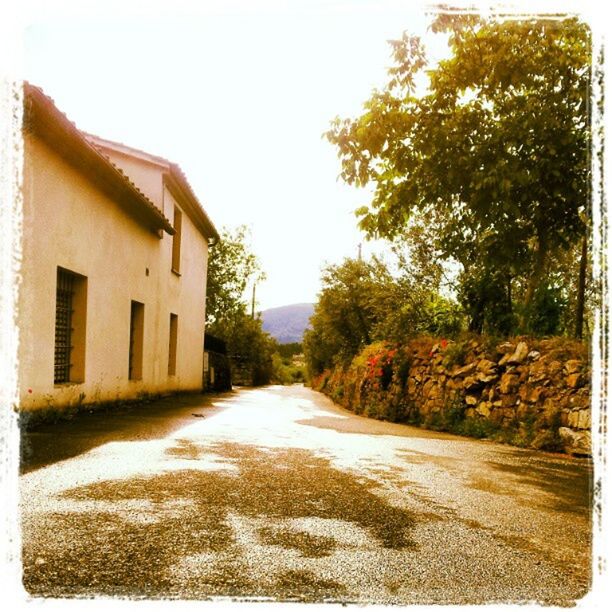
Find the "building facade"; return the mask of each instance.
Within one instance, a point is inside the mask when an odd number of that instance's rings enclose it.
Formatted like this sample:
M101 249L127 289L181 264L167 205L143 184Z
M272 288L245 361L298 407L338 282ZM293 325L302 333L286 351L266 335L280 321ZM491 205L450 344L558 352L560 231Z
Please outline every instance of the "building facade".
M115 401L186 390L201 390L202 382L204 326L208 246L219 237L179 167L164 159L80 132L39 88L25 84L22 260L18 301L20 410L30 410Z

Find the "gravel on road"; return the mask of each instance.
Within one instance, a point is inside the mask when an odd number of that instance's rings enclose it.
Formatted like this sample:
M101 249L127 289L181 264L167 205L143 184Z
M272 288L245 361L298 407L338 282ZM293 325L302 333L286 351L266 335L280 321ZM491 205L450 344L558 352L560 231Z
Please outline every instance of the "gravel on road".
M591 581L591 498L592 468L590 460L514 448L360 417L338 407L322 395L300 386L244 389L220 396L181 396L114 413L86 415L67 423L39 427L23 435L20 485L24 586L33 597L90 597L207 599L218 596L238 599L373 604L465 604L505 602L535 602L568 606L588 593Z

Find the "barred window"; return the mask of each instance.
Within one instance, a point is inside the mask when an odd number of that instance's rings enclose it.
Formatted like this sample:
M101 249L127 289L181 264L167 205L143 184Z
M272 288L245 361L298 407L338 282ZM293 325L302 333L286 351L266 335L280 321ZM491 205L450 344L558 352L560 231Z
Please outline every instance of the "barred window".
M63 268L57 267L55 335L54 370L54 384L61 384L72 382L81 382L84 377L86 301L87 278Z
M70 381L70 377L72 345L72 326L74 283L74 275L58 267L57 274L56 309L55 343L54 383L57 384L65 383Z

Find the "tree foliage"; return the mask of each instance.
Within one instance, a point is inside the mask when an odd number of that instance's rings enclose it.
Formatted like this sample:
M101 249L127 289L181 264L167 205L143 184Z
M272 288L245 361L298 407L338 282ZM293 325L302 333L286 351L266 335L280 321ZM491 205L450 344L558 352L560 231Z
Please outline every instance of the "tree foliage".
M277 351L282 359L290 359L294 356L303 354L303 346L301 342L292 342L290 343L278 344Z
M276 344L262 329L261 319L247 315L248 305L245 293L248 286L264 277L258 260L248 244L248 230L244 225L233 229L223 228L220 242L211 248L208 266L207 299L207 333L225 339L234 377L240 372L245 374L251 384L267 384L272 376L272 356Z
M233 229L229 228L223 228L220 241L211 248L208 263L206 316L207 325L213 325L243 313L246 307L245 292L249 285L264 278L258 259L249 246L249 232L246 226L242 225Z
M253 318L243 310L237 311L230 317L220 320L211 327L213 335L218 335L226 340L228 353L232 367L233 378L254 385L260 385L269 383L272 376L272 357L275 350L275 343L271 337L262 330L262 323L260 318Z
M458 306L453 300L440 294L436 282L423 282L439 276L437 267L428 260L421 269L400 249L396 249L396 257L392 263L386 263L376 258L369 261L346 259L342 264L326 266L322 275L322 289L311 320L311 328L304 334L304 351L309 373L316 374L337 363L347 363L366 345L379 340L400 343L415 335L424 334L453 335L462 329L462 315Z
M432 22L432 31L446 34L452 55L428 70L424 46L418 38L403 34L402 39L391 42L394 64L389 71L389 81L382 90L376 90L365 104L365 113L354 119L335 119L326 136L336 147L341 161L341 177L349 184L375 187L372 203L357 210L361 227L368 235L393 238L401 234L414 218L427 219L441 257L450 257L461 263L464 304L474 311L473 327L483 328L487 321L504 329L513 324L512 300L520 302L519 323L525 326L539 287L546 282L552 259L573 247L587 231L590 171L590 36L587 27L575 18L506 20L462 14L441 14ZM425 72L428 78L428 91L417 94L417 76Z

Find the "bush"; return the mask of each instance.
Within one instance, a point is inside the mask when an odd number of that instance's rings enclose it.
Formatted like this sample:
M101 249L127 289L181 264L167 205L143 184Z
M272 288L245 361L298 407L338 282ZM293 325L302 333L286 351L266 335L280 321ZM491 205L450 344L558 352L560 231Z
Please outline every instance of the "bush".
M425 309L426 322L422 326L422 331L434 335L438 335L454 337L463 330L465 317L462 309L458 303L438 295L433 295L431 300L426 303Z
M305 367L293 364L291 360L286 358L283 358L279 352L275 352L272 357L272 368L271 383L286 385L295 383L304 382L305 378Z
M560 452L564 450L564 446L561 438L558 432L558 428L542 431L536 435L531 443L531 447L538 450L542 450L552 452Z
M443 417L449 431L454 431L458 428L465 417L465 413L466 405L460 395L457 392L453 397L443 411Z
M562 314L567 305L567 300L560 288L547 285L541 285L536 292L533 300L527 312L527 324L529 333L539 336L550 336L558 333L560 326Z
M412 364L412 359L407 355L405 351L400 351L396 357L396 377L397 381L402 389L404 389L406 385Z
M469 345L468 341L460 341L453 343L449 343L444 350L443 366L449 369L457 365L463 365L469 351Z
M459 424L455 432L461 435L472 437L480 439L490 437L494 434L499 431L498 426L485 419L469 417Z
M332 392L331 396L333 400L334 401L339 403L339 402L344 396L344 386L342 385L337 386Z

